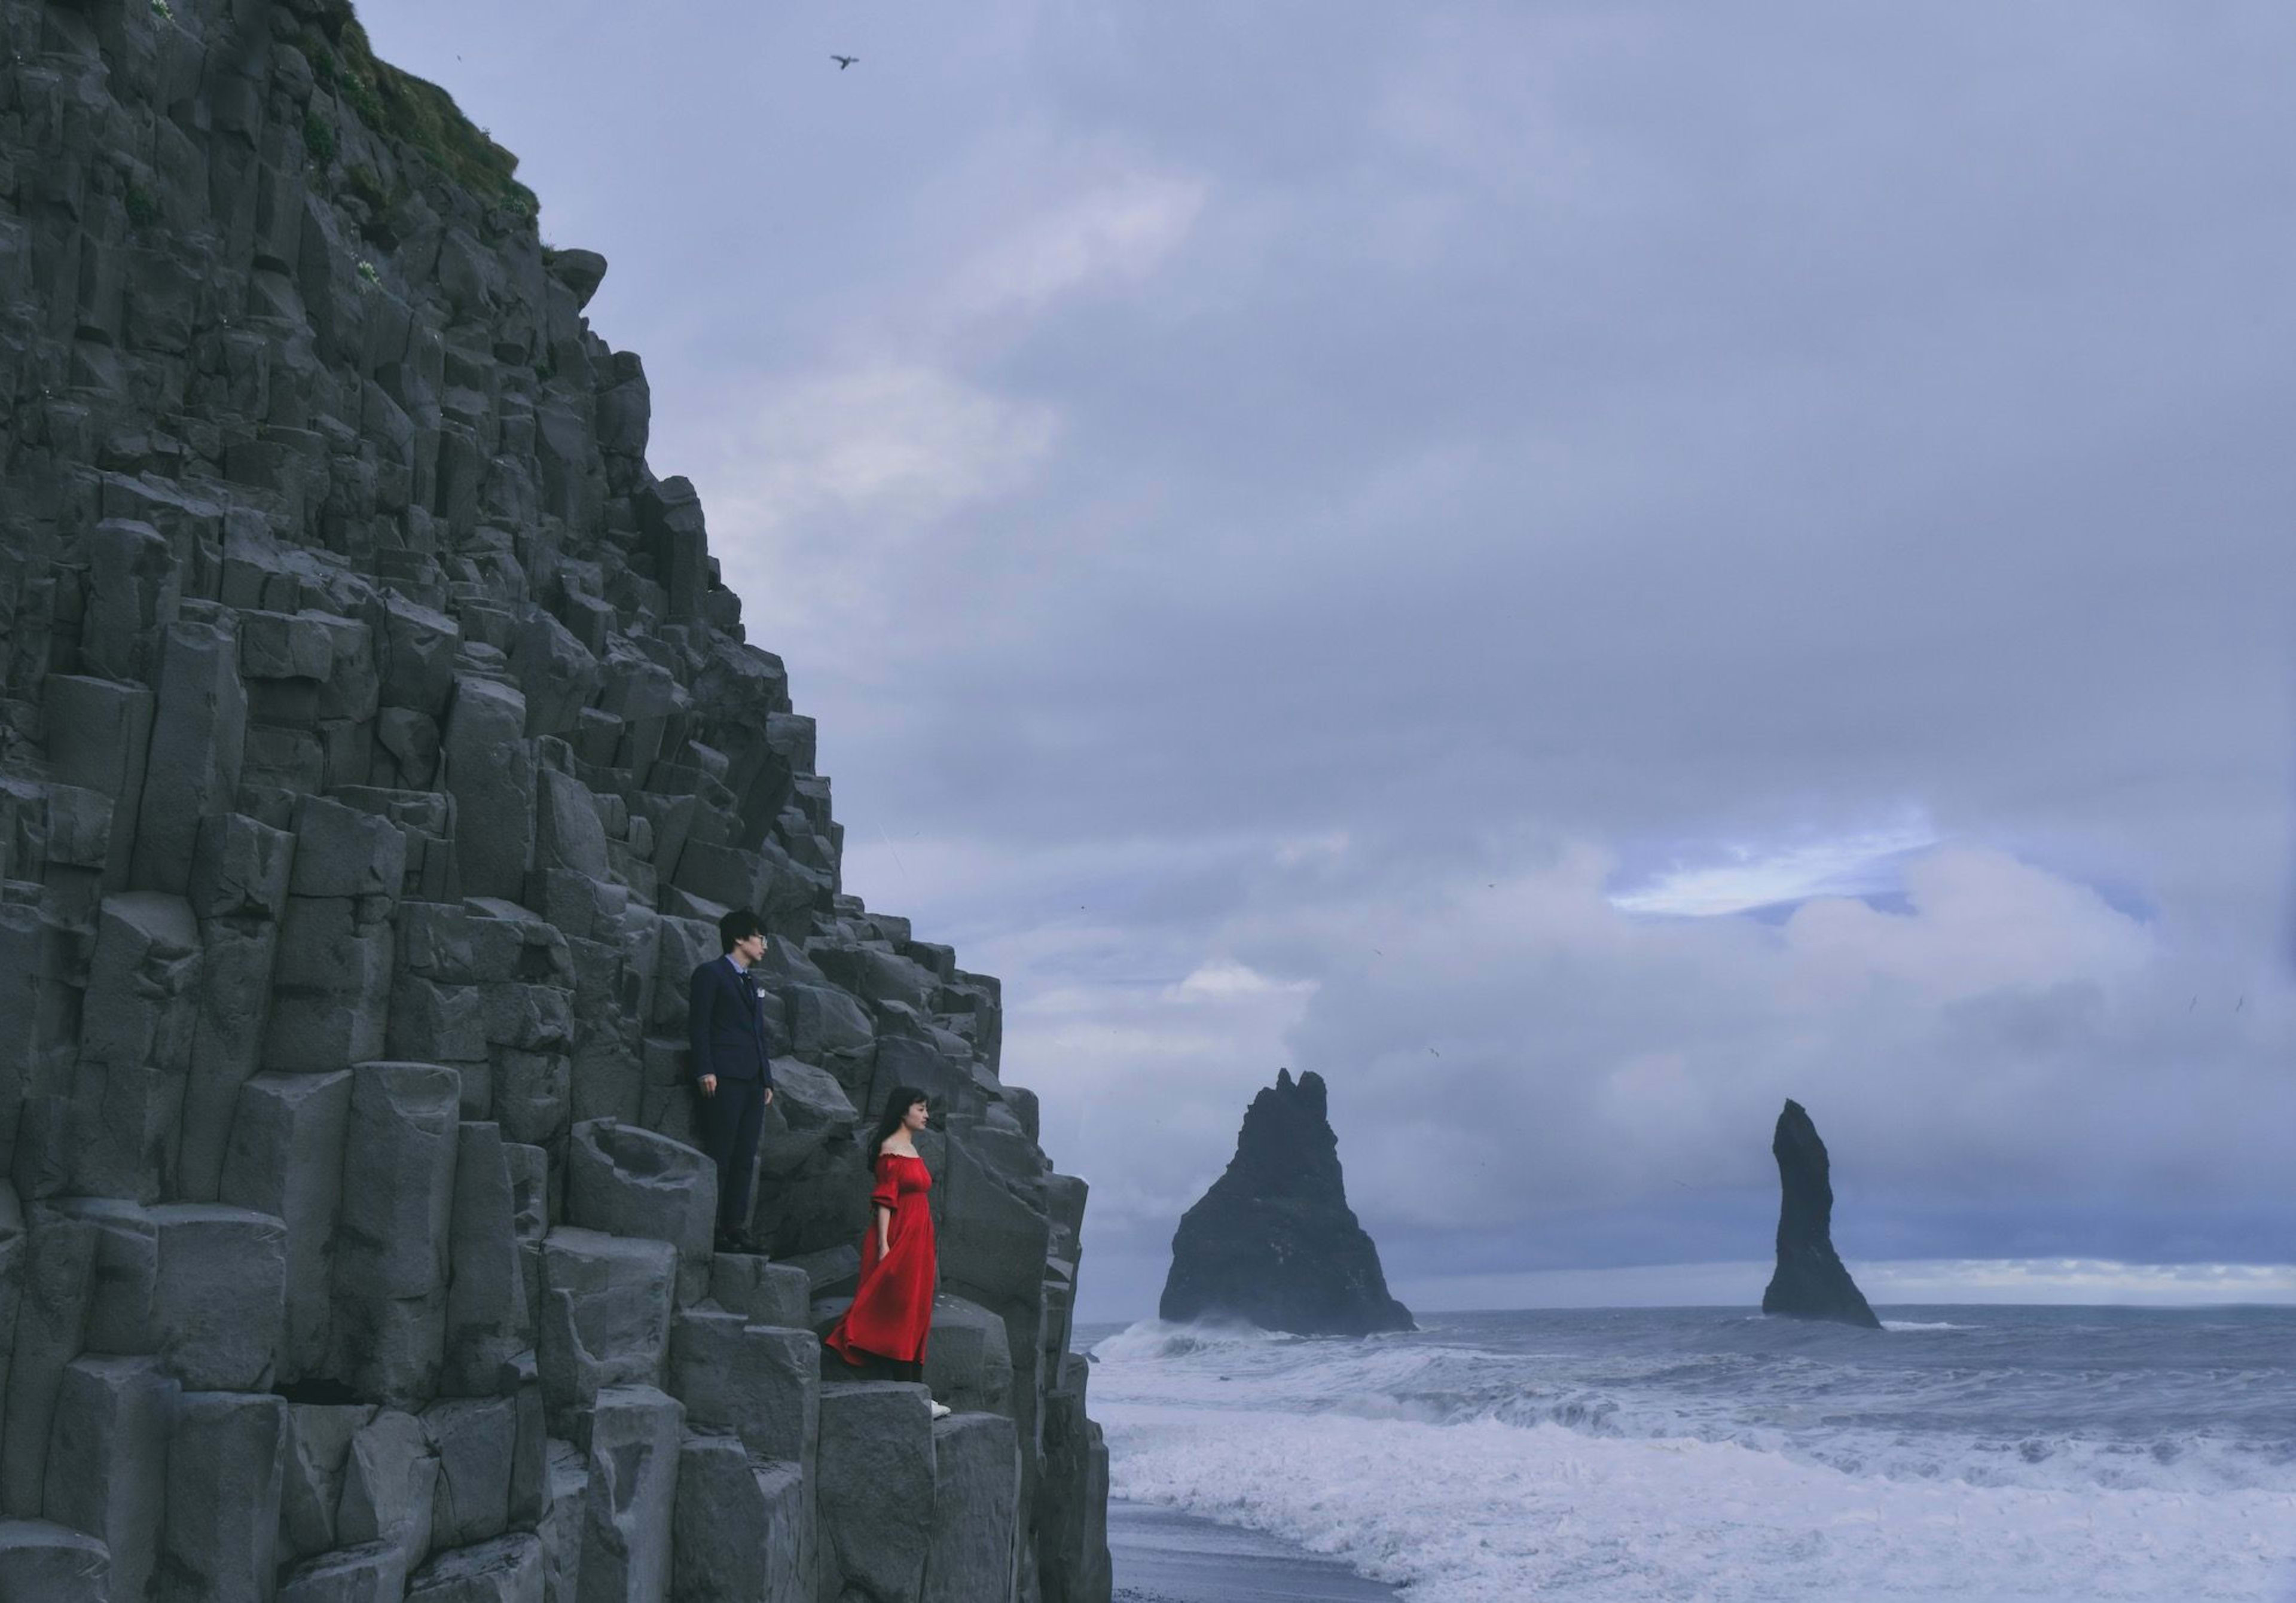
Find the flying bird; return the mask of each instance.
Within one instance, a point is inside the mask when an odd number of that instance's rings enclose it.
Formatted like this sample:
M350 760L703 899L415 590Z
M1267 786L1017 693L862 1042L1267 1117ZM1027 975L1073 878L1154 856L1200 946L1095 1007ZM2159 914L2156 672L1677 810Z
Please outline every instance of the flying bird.
M832 59L838 62L840 71L844 70L857 61L857 57L832 53Z
M1431 1055L1440 1056L1439 1051L1431 1046L1429 1050Z

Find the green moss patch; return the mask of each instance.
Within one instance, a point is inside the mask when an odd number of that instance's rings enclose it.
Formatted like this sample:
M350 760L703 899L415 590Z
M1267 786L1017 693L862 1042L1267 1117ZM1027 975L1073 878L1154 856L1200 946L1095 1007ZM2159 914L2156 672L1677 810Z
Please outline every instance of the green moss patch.
M305 41L317 76L374 130L408 144L457 184L530 219L539 211L536 196L514 176L519 159L468 120L444 89L379 60L348 1L326 8Z

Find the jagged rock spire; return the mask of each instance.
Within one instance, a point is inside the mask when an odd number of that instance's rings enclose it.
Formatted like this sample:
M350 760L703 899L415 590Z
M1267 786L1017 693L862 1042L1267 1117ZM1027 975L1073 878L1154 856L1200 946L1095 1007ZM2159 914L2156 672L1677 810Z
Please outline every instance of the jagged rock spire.
M1789 1098L1776 1123L1772 1149L1780 1170L1782 1201L1775 1241L1776 1267L1761 1302L1764 1313L1834 1321L1875 1329L1882 1326L1835 1251L1829 1235L1833 1201L1828 1153L1805 1108Z
M1293 1081L1287 1067L1272 1087L1259 1092L1246 1112L1234 1156L1225 1173L1184 1216L1174 1239L1173 1261L1159 1310L1168 1321L1227 1314L1267 1328L1306 1334L1355 1334L1415 1329L1408 1310L1389 1294L1376 1248L1348 1206L1323 1078L1310 1070Z

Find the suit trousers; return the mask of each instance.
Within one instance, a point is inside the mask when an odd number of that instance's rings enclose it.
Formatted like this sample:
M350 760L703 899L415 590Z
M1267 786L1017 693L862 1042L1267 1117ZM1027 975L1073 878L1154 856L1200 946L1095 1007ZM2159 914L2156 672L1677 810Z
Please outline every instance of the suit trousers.
M762 1080L719 1078L713 1096L696 1093L698 1121L705 1151L717 1165L718 1179L718 1228L721 1231L746 1229L751 1204L751 1189L765 1100Z

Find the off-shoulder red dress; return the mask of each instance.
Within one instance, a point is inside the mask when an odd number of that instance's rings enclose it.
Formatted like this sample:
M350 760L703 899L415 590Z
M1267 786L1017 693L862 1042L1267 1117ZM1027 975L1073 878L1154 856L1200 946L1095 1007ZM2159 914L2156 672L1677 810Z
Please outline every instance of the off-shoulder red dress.
M931 1174L922 1158L890 1152L878 1156L870 1226L863 1242L860 1279L854 1302L824 1341L850 1363L860 1367L868 1354L903 1362L922 1362L931 1321L936 1272L936 1246L929 1204ZM887 1252L879 1257L875 1213L879 1206L891 1208Z

